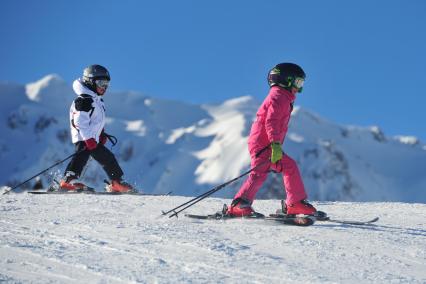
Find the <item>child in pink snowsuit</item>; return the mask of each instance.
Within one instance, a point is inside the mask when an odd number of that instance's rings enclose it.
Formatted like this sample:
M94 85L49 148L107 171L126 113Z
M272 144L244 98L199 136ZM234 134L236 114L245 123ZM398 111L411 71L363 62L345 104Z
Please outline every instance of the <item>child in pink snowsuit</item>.
M251 205L258 191L266 179L269 171L280 172L283 174L283 179L286 195L287 214L300 214L311 215L316 212L315 208L306 201L307 196L301 176L297 165L295 161L287 155L282 152L282 146L288 129L288 125L296 96L296 92L301 92L305 77L305 73L298 65L290 63L282 63L275 66L270 72L268 77L268 81L271 88L268 95L258 110L256 119L252 126L249 138L248 145L251 158L251 163L252 171L235 196L230 208L228 210L228 214L235 216L248 216L254 212Z

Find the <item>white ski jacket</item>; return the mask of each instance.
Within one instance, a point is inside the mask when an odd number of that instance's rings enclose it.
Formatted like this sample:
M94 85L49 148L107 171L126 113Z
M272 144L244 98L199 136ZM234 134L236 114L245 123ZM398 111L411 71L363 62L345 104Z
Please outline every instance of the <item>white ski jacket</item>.
M70 108L70 123L72 142L75 143L93 138L98 142L101 133L105 125L105 106L102 98L82 84L81 79L78 79L73 82L73 89L78 97L73 102Z

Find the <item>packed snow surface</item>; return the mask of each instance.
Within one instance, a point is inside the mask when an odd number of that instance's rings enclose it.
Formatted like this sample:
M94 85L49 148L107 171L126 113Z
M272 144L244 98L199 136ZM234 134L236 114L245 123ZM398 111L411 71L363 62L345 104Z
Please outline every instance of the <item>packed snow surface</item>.
M83 195L36 195L11 193L0 197L0 282L13 283L255 283L426 283L426 228L425 224L426 204L384 203L312 202L319 209L325 211L334 218L363 220L378 216L380 220L375 225L365 226L344 225L324 222L308 227L294 227L258 220L247 220L237 219L222 221L188 219L182 215L178 218L161 217L161 210L167 210L191 199L187 197L165 196L105 196ZM193 214L213 213L231 200L208 198L186 211ZM273 213L279 206L279 200L260 200L253 203L256 210L263 213Z

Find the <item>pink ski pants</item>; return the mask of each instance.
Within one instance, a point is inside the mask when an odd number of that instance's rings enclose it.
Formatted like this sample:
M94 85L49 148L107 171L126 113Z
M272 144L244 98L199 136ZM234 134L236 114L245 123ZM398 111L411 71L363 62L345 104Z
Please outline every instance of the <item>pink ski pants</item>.
M281 172L283 177L283 183L286 194L286 203L289 204L294 203L307 198L303 182L296 162L290 157L284 153L281 160L274 164L270 163L271 151L269 147L257 157L255 153L251 153L251 167L253 168L258 167L253 171L251 172L233 199L242 198L247 200L253 202L258 191L266 179L269 171L272 170L276 172Z

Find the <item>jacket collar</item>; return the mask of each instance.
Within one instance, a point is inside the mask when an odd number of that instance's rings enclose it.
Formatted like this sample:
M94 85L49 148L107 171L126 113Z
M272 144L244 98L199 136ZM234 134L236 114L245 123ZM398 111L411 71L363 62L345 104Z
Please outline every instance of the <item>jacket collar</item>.
M90 96L94 98L96 98L99 96L94 92L89 89L89 88L84 85L81 79L81 77L73 82L73 89L75 93L79 96L85 94Z
M294 102L296 98L296 95L292 94L290 91L278 86L274 86L270 88L275 90L273 91L275 91L280 94L287 96L291 102Z

